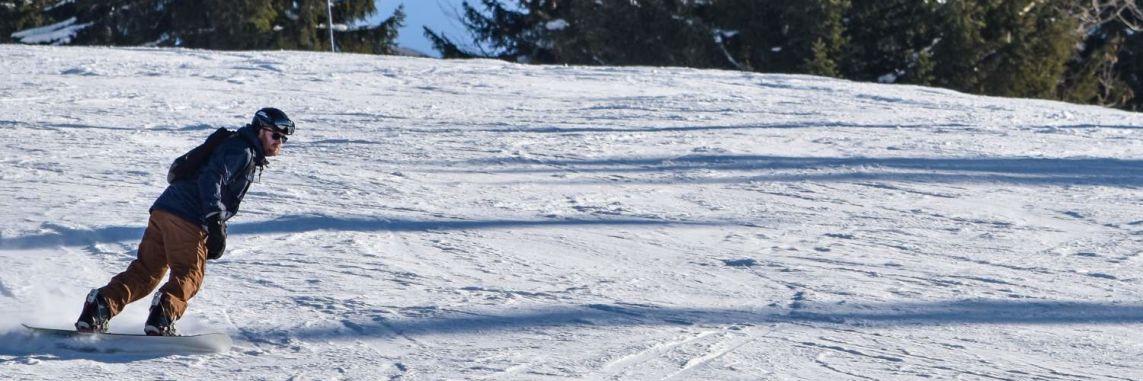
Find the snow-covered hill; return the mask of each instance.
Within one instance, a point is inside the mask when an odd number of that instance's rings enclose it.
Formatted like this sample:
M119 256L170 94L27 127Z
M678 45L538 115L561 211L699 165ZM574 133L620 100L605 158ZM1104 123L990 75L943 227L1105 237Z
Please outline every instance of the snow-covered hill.
M317 53L37 47L0 44L0 378L8 380L121 379L285 380L342 379L843 380L862 379L1143 380L1143 115L1044 101L976 97L942 89L858 83L816 77L665 68L523 66L495 61L455 61ZM236 340L230 352L207 355L83 352L23 331L20 322L70 327L88 289L102 285L131 261L153 199L164 189L166 165L218 127L239 127L264 105L282 108L298 121L298 132L252 188L232 226L228 254L208 265L205 285L179 326L184 333L224 331ZM140 332L147 308L142 300L111 322L113 332Z

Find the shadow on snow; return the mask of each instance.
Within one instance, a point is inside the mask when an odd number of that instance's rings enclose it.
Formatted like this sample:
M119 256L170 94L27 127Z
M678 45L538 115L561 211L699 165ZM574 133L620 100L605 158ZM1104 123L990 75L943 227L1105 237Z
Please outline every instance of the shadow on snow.
M549 309L491 315L485 315L430 309L429 316L395 319L380 317L349 319L341 321L344 327L300 329L280 333L293 337L312 339L371 336L484 333L542 328L612 326L718 325L724 326L787 323L842 325L874 328L887 326L996 325L1143 324L1143 305L1125 305L1081 302L980 300L962 300L931 303L873 305L857 310L818 308L813 312L777 308L741 309L696 309L623 304L598 304L554 307ZM247 337L258 337L265 334L246 331ZM419 308L416 315L425 315L424 308Z
M1143 186L1143 160L1123 160L1098 158L1052 159L1020 158L824 158L741 155L690 155L671 158L579 160L523 160L516 158L489 159L457 163L434 163L446 167L432 170L438 173L452 171L471 173L476 166L480 173L614 173L654 172L686 174L695 170L699 175L660 180L679 183L777 181L886 181L952 183L985 182L1056 186L1087 185L1134 187ZM629 219L625 220L538 220L430 221L343 218L319 216L293 216L271 221L232 224L230 232L234 234L291 233L320 230L365 231L418 231L582 226L663 225L715 225L727 223ZM48 226L53 232L20 237L0 237L0 249L24 249L139 240L143 227L106 227L93 230L74 229L60 226ZM709 176L709 171L734 171L738 176ZM806 173L775 172L795 169ZM658 180L625 179L624 182ZM611 181L570 179L565 181Z
M566 219L536 220L406 220L332 217L324 216L287 216L274 220L245 223L234 223L229 225L228 233L232 235L290 233L327 230L361 232L387 231L392 232L417 232L441 230L519 229L586 226L640 226L669 225L714 226L728 224L716 222L697 222L665 220L623 219L582 220ZM0 249L17 250L65 246L84 246L99 243L138 241L143 236L144 226L130 227L116 226L89 230L52 225L47 227L54 232L18 237L0 237Z
M961 300L941 302L869 305L859 309L841 309L836 306L813 308L815 312L768 307L753 309L713 309L666 307L624 303L607 304L568 305L544 309L498 314L481 314L430 307L409 307L411 317L395 319L378 316L346 316L337 327L240 329L238 333L249 341L270 343L287 342L293 339L314 340L353 340L370 337L380 338L442 334L479 334L484 335L523 330L608 327L701 326L744 326L785 323L814 327L845 326L854 329L874 329L897 326L1008 325L1131 325L1143 323L1143 305L1050 301ZM165 356L171 354L145 354L101 353L61 347L57 341L39 339L26 334L9 333L0 337L7 344L0 345L0 355L31 356L45 360L84 359L109 363L126 363Z
M1143 186L1143 160L1125 160L1102 158L943 158L795 157L755 155L688 155L679 157L629 159L559 160L506 158L477 160L461 163L439 163L433 172L532 173L678 173L719 171L736 172L737 176L721 175L690 178L686 180L670 179L663 182L695 183L710 182L716 183L762 181L822 181L877 180L928 183L973 183L988 182L1039 185L1084 185ZM806 173L792 173L788 171L802 171Z
M0 365L7 361L26 363L31 359L42 361L55 361L86 360L104 363L112 363L123 364L171 356L188 354L187 352L175 350L157 350L153 347L148 351L130 349L126 350L113 342L101 342L98 338L82 337L62 337L50 335L38 335L25 331L17 330L0 334L0 356L11 356L15 358L7 359L0 358Z

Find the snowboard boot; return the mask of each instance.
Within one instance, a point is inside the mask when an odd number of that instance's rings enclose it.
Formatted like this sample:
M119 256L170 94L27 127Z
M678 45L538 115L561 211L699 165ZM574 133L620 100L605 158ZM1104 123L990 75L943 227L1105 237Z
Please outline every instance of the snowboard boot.
M163 294L157 291L152 301L149 315L146 321L144 331L147 336L177 336L175 325L175 321L165 309L162 302Z
M107 333L111 316L106 298L101 295L97 289L92 289L87 296L80 316L74 325L77 331L91 333Z

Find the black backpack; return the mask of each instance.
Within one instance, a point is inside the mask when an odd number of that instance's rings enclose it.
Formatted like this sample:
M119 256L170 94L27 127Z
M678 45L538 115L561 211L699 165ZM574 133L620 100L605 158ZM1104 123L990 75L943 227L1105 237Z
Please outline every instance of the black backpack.
M231 137L237 135L237 131L232 131L225 128L219 128L208 137L205 142L175 159L170 166L167 177L168 183L173 183L176 181L193 177L208 159L217 146Z

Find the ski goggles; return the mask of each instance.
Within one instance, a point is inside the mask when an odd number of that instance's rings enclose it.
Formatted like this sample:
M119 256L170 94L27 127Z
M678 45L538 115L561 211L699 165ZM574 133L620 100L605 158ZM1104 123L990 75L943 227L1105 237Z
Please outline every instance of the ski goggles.
M279 118L272 118L271 116L264 113L259 113L255 120L259 127L270 128L274 131L287 135L292 135L295 130L295 125L293 121L283 117Z
M269 126L274 132L289 135L293 134L295 127L294 123L289 120L276 120L271 122Z

